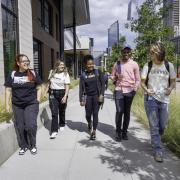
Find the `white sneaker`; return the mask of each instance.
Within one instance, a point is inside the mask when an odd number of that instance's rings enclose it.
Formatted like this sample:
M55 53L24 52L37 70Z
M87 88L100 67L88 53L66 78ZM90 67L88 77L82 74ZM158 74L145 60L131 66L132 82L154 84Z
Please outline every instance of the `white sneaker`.
M64 127L60 127L60 131L64 131Z
M37 149L38 148L34 147L30 150L31 154L35 155L36 153L37 155Z
M58 133L57 132L53 132L50 137L50 139L55 139Z
M19 155L24 155L27 150L27 148L21 148L19 151Z

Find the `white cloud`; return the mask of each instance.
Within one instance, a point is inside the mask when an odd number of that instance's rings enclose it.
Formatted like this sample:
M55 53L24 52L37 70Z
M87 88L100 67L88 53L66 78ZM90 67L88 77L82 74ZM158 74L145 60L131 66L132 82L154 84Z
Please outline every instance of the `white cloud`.
M77 28L77 34L80 35L85 35L94 38L94 49L97 50L105 50L107 46L108 33L108 29L112 23L113 23L118 20L120 26L119 30L121 35L125 35L128 43L134 45L133 41L135 37L135 33L131 32L130 30L125 28L124 25L127 21L127 16L128 6L129 0L89 0L91 24L78 27Z

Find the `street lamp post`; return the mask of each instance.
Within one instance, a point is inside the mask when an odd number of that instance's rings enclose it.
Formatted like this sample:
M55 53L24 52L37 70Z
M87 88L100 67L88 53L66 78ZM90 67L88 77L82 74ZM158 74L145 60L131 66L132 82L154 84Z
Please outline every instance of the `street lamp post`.
M107 55L109 54L105 53L104 54L104 68L106 72L107 68L107 61L106 63L107 59Z

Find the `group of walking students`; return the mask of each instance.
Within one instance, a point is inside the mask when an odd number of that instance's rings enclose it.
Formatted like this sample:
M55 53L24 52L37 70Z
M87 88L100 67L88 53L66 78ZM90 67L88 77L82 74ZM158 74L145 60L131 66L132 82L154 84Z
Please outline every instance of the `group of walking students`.
M145 92L144 101L145 110L149 121L152 149L153 147L154 157L157 162L163 162L163 150L161 140L161 135L163 135L168 119L168 112L169 96L172 90L175 86L175 80L176 76L173 64L165 60L165 48L160 42L152 44L149 51L151 61L145 64L141 72L141 78L138 64L132 58L131 53L132 49L129 45L125 45L122 50L122 58L118 59L112 68L112 72L109 77L113 82L115 86L114 96L116 109L115 119L116 129L116 133L115 137L116 141L128 140L128 128L130 120L130 114L132 102L140 83ZM12 100L12 108L14 116L14 124L17 131L20 146L19 155L24 155L28 148L33 155L37 153L36 139L37 127L37 117L38 115L42 81L39 76L34 70L29 68L30 64L29 58L23 54L18 54L15 60L14 70L10 73L5 82L6 102L6 109L9 113L11 107L10 100ZM98 113L100 108L103 104L104 100L105 83L104 74L99 70L95 68L93 57L90 54L85 57L85 69L80 77L79 88L79 97L80 105L85 107L86 118L90 135L90 140L96 140L96 131L98 124ZM63 131L66 124L65 119L65 114L69 90L70 78L64 63L63 61L58 60L54 68L49 72L48 83L46 90L49 94L49 105L51 110L52 118L50 139L55 139L58 133L58 130Z

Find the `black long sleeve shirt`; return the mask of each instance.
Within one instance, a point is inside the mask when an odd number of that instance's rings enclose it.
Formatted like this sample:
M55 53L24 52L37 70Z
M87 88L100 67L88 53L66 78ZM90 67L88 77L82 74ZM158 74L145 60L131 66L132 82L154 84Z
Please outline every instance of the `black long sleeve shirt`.
M79 89L79 99L81 103L82 101L83 94L84 95L92 96L96 95L100 95L100 94L104 95L105 86L104 77L103 73L99 70L98 69L94 69L92 72L88 72L88 71L83 72L80 78Z

